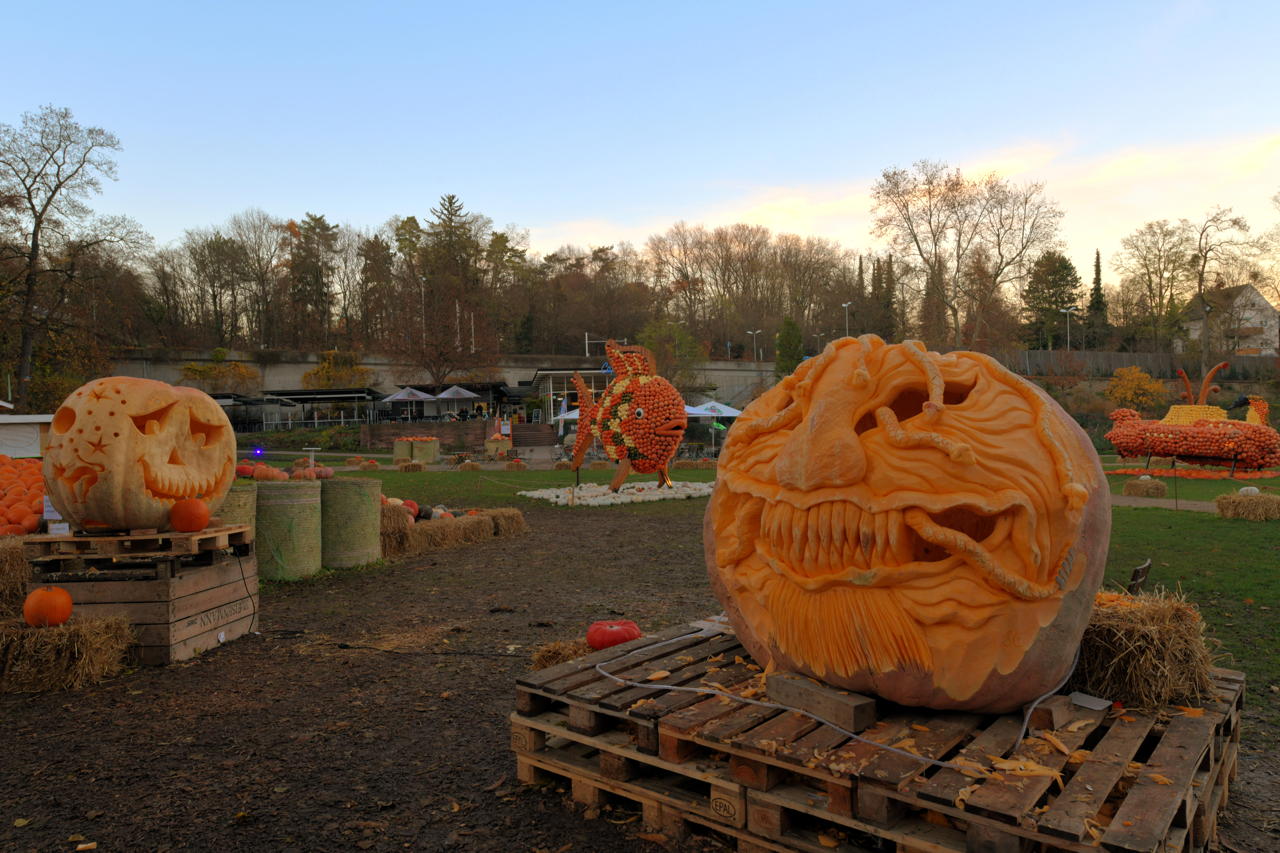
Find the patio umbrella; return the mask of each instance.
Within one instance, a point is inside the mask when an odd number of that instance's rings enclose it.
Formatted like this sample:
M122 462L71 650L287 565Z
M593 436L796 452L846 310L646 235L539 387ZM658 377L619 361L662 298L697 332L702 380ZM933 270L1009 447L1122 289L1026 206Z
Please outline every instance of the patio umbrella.
M742 414L741 410L713 400L710 400L693 408L698 416L725 417L736 417ZM695 412L689 411L689 407L686 407L687 413L691 414L695 414Z
M455 385L436 395L436 399L453 401L467 399L478 399L480 395L456 385Z
M383 398L382 401L389 402L411 402L411 403L432 401L438 399L432 395L409 386L402 388L398 391Z

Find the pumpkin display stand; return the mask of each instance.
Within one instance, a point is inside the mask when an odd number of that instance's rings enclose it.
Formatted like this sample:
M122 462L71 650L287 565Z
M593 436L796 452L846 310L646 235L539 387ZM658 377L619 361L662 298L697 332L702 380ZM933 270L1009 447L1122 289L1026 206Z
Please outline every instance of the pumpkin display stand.
M1151 713L1086 708L1065 695L1051 696L1037 708L1024 739L1021 711L1001 715L909 708L830 689L824 719L839 718L869 744L801 714L786 699L788 686L803 692L799 705L819 701L800 679L767 679L725 621L708 620L674 628L527 674L517 680L511 739L520 781L567 780L574 801L597 808L616 798L640 807L646 825L674 843L690 831L710 832L741 851L896 849L900 851L1027 850L1199 851L1214 843L1218 816L1236 772L1245 677L1236 671L1213 669L1211 697L1196 708L1170 707ZM675 686L720 690L730 697L679 690ZM600 670L632 683L620 684Z
M121 616L131 625L136 639L130 650L131 659L143 665L162 665L183 660L246 634L256 626L258 610L258 579L252 529L247 525L228 525L191 533L157 532L94 536L76 535L27 537L23 548L33 568L29 589L54 584L69 591L77 614L87 618Z

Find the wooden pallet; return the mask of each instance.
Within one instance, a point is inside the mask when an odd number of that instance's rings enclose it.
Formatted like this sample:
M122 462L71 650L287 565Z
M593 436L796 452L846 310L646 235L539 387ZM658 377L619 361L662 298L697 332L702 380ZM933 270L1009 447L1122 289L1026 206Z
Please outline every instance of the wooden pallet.
M1032 845L1046 850L1199 851L1211 844L1235 771L1244 683L1241 673L1215 670L1216 697L1195 717L1180 711L1154 716L1087 711L1057 696L1037 715L1071 756L1035 735L1018 743L1022 715L998 716L905 709L881 704L879 721L860 733L864 739L905 749L913 755L888 752L797 713L670 689L676 686L706 686L760 699L764 679L722 622L674 629L528 675L517 681L517 711L512 717L512 745L523 774L550 770L571 779L577 798L587 803L595 790L625 790L637 802L646 798L691 820L747 832L752 843L815 851L891 846L906 851L1020 851ZM1007 771L981 779L923 761L962 759L990 767L992 755L1028 759L1061 775L1061 784L1047 776L1019 776ZM655 686L656 690L620 685L600 672ZM672 786L683 791L684 800L662 799Z
M246 547L253 542L253 528L248 525L225 525L191 533L149 531L107 535L45 535L28 537L23 544L24 552L28 560L34 564L72 560L96 561L143 560L194 555L204 552Z
M185 660L255 629L259 607L257 564L253 553L243 556L224 552L220 558L207 565L179 564L173 572L139 580L131 569L82 574L58 580L58 585L70 593L76 612L89 616L123 615L135 629L135 643L129 648L132 659L143 665L162 665ZM47 583L50 575L36 575L29 585L29 590Z

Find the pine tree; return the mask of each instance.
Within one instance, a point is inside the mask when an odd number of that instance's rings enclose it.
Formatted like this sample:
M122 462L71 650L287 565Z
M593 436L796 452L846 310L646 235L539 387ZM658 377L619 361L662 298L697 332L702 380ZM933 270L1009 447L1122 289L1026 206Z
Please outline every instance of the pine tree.
M1081 280L1072 262L1058 251L1048 251L1041 255L1034 264L1023 295L1025 308L1029 317L1028 338L1033 345L1043 341L1049 349L1053 349L1055 340L1065 340L1066 319L1063 311L1078 304Z
M943 279L941 270L936 269L929 271L919 315L919 334L922 341L931 349L943 350L949 342L949 329Z
M804 357L802 333L798 325L791 317L784 317L775 338L775 373L780 377L784 377L792 373Z
M1105 294L1102 289L1100 258L1100 252L1095 250L1094 274L1085 320L1085 341L1088 348L1099 348L1110 338L1111 328L1108 319L1108 308Z
M865 325L866 331L883 337L883 328L884 324L883 309L884 286L882 270L880 260L873 256L872 258L869 297L868 302L868 314Z
M892 255L886 258L882 278L882 291L879 304L880 325L879 334L886 342L894 342L898 337L898 324L896 300L897 289L896 276L894 272Z

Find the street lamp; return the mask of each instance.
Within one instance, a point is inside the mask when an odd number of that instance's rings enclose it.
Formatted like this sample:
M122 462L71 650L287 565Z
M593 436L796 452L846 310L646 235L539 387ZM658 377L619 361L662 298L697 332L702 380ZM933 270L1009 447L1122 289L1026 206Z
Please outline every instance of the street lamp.
M845 312L845 336L848 337L850 333L849 328L849 308L852 302L843 302L842 306Z
M1068 351L1071 349L1070 336L1070 320L1073 312L1079 310L1075 305L1067 308L1059 309L1060 312L1066 314L1066 324L1067 328L1066 343L1066 347Z
M756 344L757 340L756 336L763 331L758 329L753 331L749 330L745 332L752 336L753 346L753 362L758 362L758 352Z

